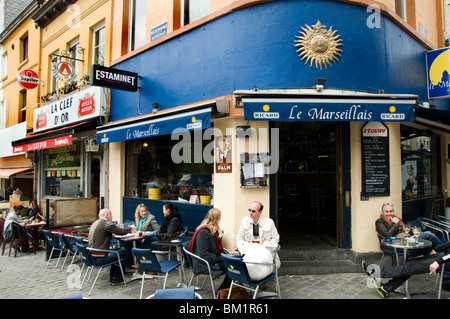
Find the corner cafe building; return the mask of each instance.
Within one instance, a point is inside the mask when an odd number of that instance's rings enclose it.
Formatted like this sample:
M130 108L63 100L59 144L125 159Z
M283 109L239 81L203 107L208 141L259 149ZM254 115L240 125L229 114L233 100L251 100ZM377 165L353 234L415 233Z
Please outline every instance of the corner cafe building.
M106 90L100 87L86 86L81 91L77 91L61 96L60 99L45 103L34 111L33 134L11 142L14 153L26 152L35 164L36 196L44 213L50 213L50 226L68 226L91 223L95 221L98 211L98 206L104 205L104 186L105 172L103 160L103 149L97 145L95 128L102 123L106 108ZM45 207L47 200L51 206L50 210Z
M195 211L204 211L213 206L221 210L225 246L232 246L242 218L248 214L248 205L256 199L264 204L264 214L275 220L283 249L346 248L359 252L379 251L374 225L383 203L394 202L396 214L408 220L428 214L435 199L441 199L449 181L446 162L449 126L444 121L434 122L431 109L422 108L429 102L447 113L447 100L428 101L425 51L430 49L391 16L382 12L379 17L380 28L368 28L366 7L342 1L267 1L222 11L211 18L207 16L183 32L167 35L148 45L138 52L112 62L114 68L137 73L142 77L140 92L111 90L111 122L97 129L98 144L109 144L109 171L110 207L116 217L132 220L132 213L139 202L146 203L154 215L160 214L158 203L171 199L181 204L185 223ZM182 144L172 131L187 126L189 121L199 124L191 126L191 152L188 160L180 161ZM212 196L210 204L197 203L192 196L203 192ZM203 144L200 153L196 153L196 136L200 136ZM316 46L316 35L326 43L328 50ZM409 177L410 165L418 183L412 182ZM207 163L208 154L212 153L213 163ZM180 202L180 198L192 203Z

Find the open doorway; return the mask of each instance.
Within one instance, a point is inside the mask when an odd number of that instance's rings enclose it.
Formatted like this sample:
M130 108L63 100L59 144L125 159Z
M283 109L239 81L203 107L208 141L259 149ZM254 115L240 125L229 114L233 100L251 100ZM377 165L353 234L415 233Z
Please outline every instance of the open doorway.
M276 178L276 188L277 224L281 239L282 248L306 249L304 248L319 249L334 248L339 246L337 230L339 221L338 214L340 199L338 194L340 182L340 174L338 174L340 162L340 128L339 123L329 122L276 122L273 127L279 129L280 153L280 166Z

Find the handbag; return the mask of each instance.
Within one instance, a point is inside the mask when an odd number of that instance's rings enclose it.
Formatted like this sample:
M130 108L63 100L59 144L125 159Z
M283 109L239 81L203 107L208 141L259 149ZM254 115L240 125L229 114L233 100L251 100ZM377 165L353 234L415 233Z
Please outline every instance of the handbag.
M246 289L238 286L234 286L231 292L230 299L248 299L248 297ZM229 289L230 288L225 288L218 291L218 295L217 299L228 299Z

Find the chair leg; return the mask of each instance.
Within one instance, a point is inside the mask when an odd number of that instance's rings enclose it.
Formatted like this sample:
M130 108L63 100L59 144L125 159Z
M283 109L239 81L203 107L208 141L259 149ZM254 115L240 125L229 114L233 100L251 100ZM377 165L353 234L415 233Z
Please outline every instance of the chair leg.
M56 269L58 266L63 252L62 248L61 251L59 255L57 263L55 267Z
M142 278L141 286L140 295L140 299L142 299L143 291L145 277L145 273L144 271Z
M50 254L50 255L48 259L47 266L48 266L51 260L53 253L53 252L55 248L53 246Z
M92 291L99 276L101 272L102 268L100 268L97 273L97 275L94 281L94 283L93 283L88 295L90 295Z

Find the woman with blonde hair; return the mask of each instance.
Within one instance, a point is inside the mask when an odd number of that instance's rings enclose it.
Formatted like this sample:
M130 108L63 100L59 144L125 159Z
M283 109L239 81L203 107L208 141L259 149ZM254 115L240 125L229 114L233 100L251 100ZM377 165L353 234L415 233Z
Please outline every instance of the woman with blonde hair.
M160 230L160 227L156 219L156 217L149 212L145 204L142 203L137 206L135 213L136 231L147 232L156 232ZM150 248L151 241L157 240L156 237L152 237L149 239L144 239L140 242L137 243L140 248Z
M221 219L221 211L216 208L212 208L207 213L204 219L197 228L192 238L189 246L189 250L200 257L206 260L210 266L213 278L217 278L225 272L225 278L218 290L229 287L231 282L226 273L227 273L226 268L222 261L220 256L223 251L223 247L219 235L221 231L219 223ZM193 267L200 273L209 273L206 264L197 259L193 258Z

